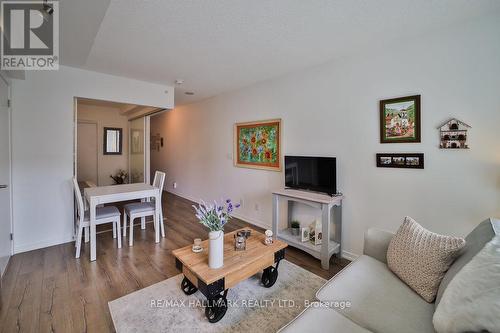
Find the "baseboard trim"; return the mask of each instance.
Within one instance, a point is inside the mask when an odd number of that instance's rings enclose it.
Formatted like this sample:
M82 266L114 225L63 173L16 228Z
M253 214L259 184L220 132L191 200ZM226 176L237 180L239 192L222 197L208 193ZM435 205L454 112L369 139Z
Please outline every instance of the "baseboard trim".
M264 229L271 229L270 224L264 222L247 216L242 214L236 213L231 214L236 218L248 223ZM166 191L172 194L193 202L197 203L201 199L195 198L191 196L176 192L170 191ZM347 251L343 250L341 256L341 257L346 259L352 261L356 260L360 255Z
M242 214L236 213L231 214L236 218L237 218L246 222L264 229L272 229L272 226L262 221L246 216Z
M66 235L68 236L58 238L45 240L33 243L28 244L16 245L15 243L14 250L14 254L16 254L30 251L48 247L66 243L74 241L73 236L74 235Z
M39 249L75 241L75 237L73 235L68 238L57 239L44 241L39 242L20 246L15 246L14 250L14 254L26 252ZM96 232L97 235L104 233L112 232L113 229L109 228L111 229L106 229ZM140 226L142 222L136 222L133 227ZM152 220L146 220L145 224L149 224L153 222ZM162 219L165 221L167 218Z
M201 200L198 198L198 199L185 194L180 193L171 191L172 190L166 190L166 192L167 192L180 197L193 202L196 203L197 203Z
M353 261L359 258L360 255L347 251L343 250L341 256L346 259L352 261Z
M232 216L241 220L248 223L264 229L271 229L270 225L262 221L252 218L249 217L239 213L233 213ZM167 192L193 202L197 204L200 200L199 198L195 198L189 195L187 195L180 193L171 191L167 191Z

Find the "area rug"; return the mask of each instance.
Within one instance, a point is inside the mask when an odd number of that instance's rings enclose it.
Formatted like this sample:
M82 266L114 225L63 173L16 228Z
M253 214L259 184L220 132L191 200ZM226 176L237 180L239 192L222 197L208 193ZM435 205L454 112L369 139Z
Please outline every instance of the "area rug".
M227 297L229 307L224 317L218 322L213 324L209 323L204 314L204 305L205 297L198 291L192 295L188 296L181 291L180 286L182 278L181 274L109 302L109 307L115 328L118 333L137 332L275 332L298 315L304 308L307 303L314 300L316 291L327 281L322 278L286 260L281 260L279 267L279 276L275 284L270 288L263 287L260 281L261 273L241 282L234 288L229 290Z

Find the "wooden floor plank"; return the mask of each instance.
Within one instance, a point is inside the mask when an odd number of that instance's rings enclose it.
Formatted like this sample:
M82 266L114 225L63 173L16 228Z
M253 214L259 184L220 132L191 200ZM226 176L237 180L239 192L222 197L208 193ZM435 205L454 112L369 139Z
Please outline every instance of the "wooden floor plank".
M71 332L73 326L70 309L67 305L67 300L70 300L71 294L66 273L60 273L62 274L49 276L44 279L42 287L42 301L40 310L39 329L40 332Z
M97 261L89 262L90 243L82 243L81 257L76 260L74 243L68 243L15 255L11 259L3 279L0 294L0 332L113 332L114 329L107 302L179 274L176 268L172 250L192 244L194 238L207 239L207 230L194 218L192 202L169 193L164 193L163 198L166 238L161 239L159 244L154 244L154 231L152 223L147 223L146 230L141 230L139 226L134 227L134 246L128 247L128 234L123 240L122 250L117 248L116 239L112 239L112 233L105 228L97 237ZM286 253L286 259L328 280L350 262L346 260L333 259L329 270L321 269L320 261L297 249L288 246ZM262 232L264 230L234 218L226 227L226 232L250 226L254 229Z
M38 332L41 302L42 296L42 292L43 270L35 270L28 273L18 275L13 295L10 301L9 308L12 316L8 316L4 319L7 321L15 321L19 332Z
M0 294L0 324L6 315L7 311L1 312L2 309L6 309L9 304L14 291L17 275L20 269L22 260L22 256L18 255L11 258L8 265L8 268L5 273L1 282ZM0 330L1 332L1 325Z

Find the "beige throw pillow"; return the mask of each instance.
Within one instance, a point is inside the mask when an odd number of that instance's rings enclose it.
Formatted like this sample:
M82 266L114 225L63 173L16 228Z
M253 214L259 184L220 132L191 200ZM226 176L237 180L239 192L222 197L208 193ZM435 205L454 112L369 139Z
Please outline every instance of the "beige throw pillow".
M404 222L390 242L387 253L388 268L424 299L428 302L433 302L435 298L440 283L444 275L465 244L465 240L462 238L440 235L427 230L420 225L410 217L405 217Z

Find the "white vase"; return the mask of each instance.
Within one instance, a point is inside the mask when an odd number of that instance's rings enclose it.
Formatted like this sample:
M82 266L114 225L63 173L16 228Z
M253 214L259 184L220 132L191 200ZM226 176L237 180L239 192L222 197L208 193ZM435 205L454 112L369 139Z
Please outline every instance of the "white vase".
M209 234L209 266L211 269L215 269L219 268L223 266L224 244L224 231L210 231Z

